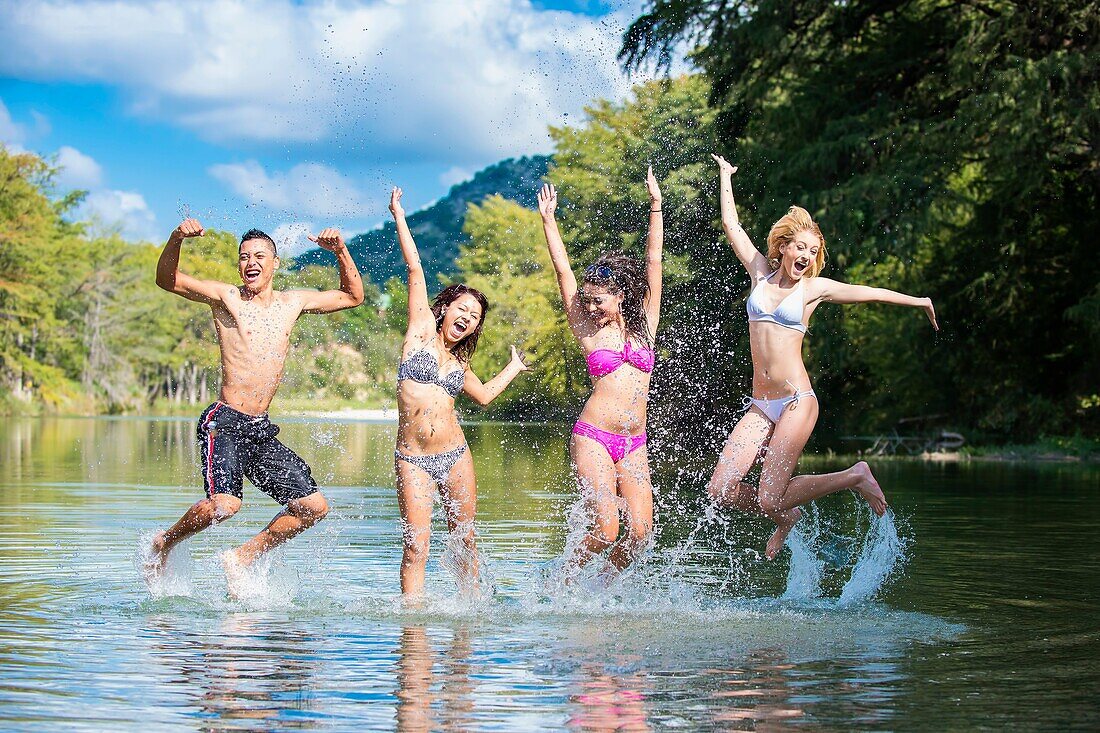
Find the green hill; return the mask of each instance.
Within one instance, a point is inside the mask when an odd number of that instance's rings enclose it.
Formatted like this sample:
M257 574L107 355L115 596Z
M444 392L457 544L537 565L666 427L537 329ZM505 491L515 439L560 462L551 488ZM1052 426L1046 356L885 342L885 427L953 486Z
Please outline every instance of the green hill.
M536 193L551 160L549 156L536 155L507 159L479 171L472 179L453 186L447 194L429 206L408 215L407 219L416 242L431 290L439 275L452 273L459 246L468 240L462 231L468 204L479 203L489 195L498 194L529 208L536 207ZM404 276L405 268L397 244L394 224L388 220L382 227L357 235L347 244L356 261L375 283L382 284L393 275ZM309 265L331 265L331 258L318 249L312 249L295 258L294 267L299 268Z

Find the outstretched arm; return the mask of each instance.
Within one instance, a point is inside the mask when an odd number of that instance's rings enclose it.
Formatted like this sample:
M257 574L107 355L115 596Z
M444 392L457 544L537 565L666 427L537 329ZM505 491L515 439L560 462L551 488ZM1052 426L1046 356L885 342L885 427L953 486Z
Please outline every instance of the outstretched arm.
M415 329L435 332L435 319L428 299L425 276L413 237L405 219L404 210L400 202L403 192L399 187L393 187L389 208L395 220L398 242L407 267L408 277L408 328L410 332Z
M927 297L917 297L882 288L844 283L827 278L818 277L813 279L815 287L818 288L817 298L824 301L842 304L871 303L882 303L921 308L925 313L934 329L938 332L939 328L932 300Z
M712 158L718 163L720 180L720 204L723 229L735 254L749 273L754 279L770 270L767 259L752 243L740 222L735 204L732 186L732 176L738 170L719 155L712 154Z
M567 252L556 223L555 214L557 202L556 190L553 185L545 184L538 193L538 204L543 224L543 228L550 256L555 269L560 292L570 325L573 325L578 289L577 281L571 267Z
M317 236L310 235L308 238L323 248L336 254L340 279L340 288L336 290L320 291L299 291L302 298L302 310L306 313L329 313L358 306L364 301L364 290L360 274L339 231L334 228L326 228Z
M156 283L160 288L196 302L211 304L222 300L222 294L233 287L228 284L215 281L198 279L179 271L179 261L181 246L185 239L205 235L205 230L199 221L190 218L184 220L171 234L167 241L158 261L156 275Z
M481 406L486 406L502 393L518 374L530 368L524 363L513 344L511 348L511 359L502 371L487 382L483 383L479 379L467 365L463 392Z
M663 273L662 255L663 251L663 233L662 192L650 166L647 172L646 184L650 199L649 212L649 227L646 250L646 268L649 291L648 298L645 304L647 322L652 334L655 335L659 321L661 304Z

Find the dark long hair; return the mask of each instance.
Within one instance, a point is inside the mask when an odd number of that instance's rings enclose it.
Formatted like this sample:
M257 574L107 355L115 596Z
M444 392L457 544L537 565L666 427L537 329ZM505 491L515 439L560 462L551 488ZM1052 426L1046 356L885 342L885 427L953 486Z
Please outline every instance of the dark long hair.
M621 310L628 334L640 339L646 345L653 346L653 336L650 331L644 305L649 289L645 262L617 250L603 253L585 270L584 282L605 287L612 293L623 295Z
M484 294L476 289L459 283L445 287L435 298L431 308L435 317L437 332L441 329L443 320L443 313L446 307L463 295L471 295L479 302L482 308L482 313L474 330L468 334L451 349L451 353L463 363L468 363L475 352L489 306L488 300Z

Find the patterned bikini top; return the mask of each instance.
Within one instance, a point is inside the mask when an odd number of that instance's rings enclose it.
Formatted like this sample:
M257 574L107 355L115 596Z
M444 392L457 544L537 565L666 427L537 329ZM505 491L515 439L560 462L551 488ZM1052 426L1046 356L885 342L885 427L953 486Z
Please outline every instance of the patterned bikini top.
M397 378L398 382L408 379L425 384L434 384L445 390L452 398L457 396L463 389L465 380L465 370L461 369L452 371L441 377L439 373L439 363L435 354L425 349L422 349L413 353L404 361L399 364Z

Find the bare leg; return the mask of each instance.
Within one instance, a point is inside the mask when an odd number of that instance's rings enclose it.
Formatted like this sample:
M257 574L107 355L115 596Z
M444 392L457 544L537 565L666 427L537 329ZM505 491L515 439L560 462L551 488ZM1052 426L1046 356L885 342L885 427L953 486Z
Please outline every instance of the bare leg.
M887 507L887 503L880 487L866 462L861 461L846 470L827 474L794 476L790 481L780 500L780 509L790 509L807 503L832 493L851 488L863 497L878 516L883 516Z
M646 445L626 455L615 467L617 476L618 492L626 511L627 530L615 545L609 557L610 564L620 572L632 563L649 542L653 531L653 492Z
M566 562L567 575L573 569L584 565L595 555L605 550L617 539L619 531L618 507L616 499L616 473L615 466L603 445L590 438L573 434L571 438L570 447L571 456L577 473L578 484L585 510L586 529L591 528Z
M262 531L239 547L226 554L241 566L249 566L261 555L291 539L322 520L327 514L329 510L327 501L321 492L316 491L307 496L288 502L283 511L276 515Z
M443 505L446 512L448 528L452 540L457 540L461 545L461 552L458 558L459 586L461 591L470 592L476 588L479 572L475 533L475 521L477 498L476 477L471 452L467 449L452 468L447 481L441 492Z
M806 399L795 409L785 410L779 422L775 427L763 465L759 490L759 503L765 514L777 523L777 529L767 543L765 554L768 559L774 559L781 549L787 536L802 513L796 508L787 508L784 498L794 470L817 420L819 407L816 399Z
M719 506L732 507L748 513L761 513L755 487L743 482L743 478L758 458L762 447L771 435L774 426L758 408L752 407L741 418L728 437L708 485L708 492Z
M410 599L422 596L425 583L425 570L430 547L431 513L436 491L435 483L426 471L399 459L395 458L399 507L402 520L403 550L400 572L401 593Z
M215 494L193 504L178 521L167 530L159 533L154 537L148 560L144 564L143 573L147 583L156 580L162 573L169 554L176 545L216 523L232 517L240 508L241 500L229 494Z

